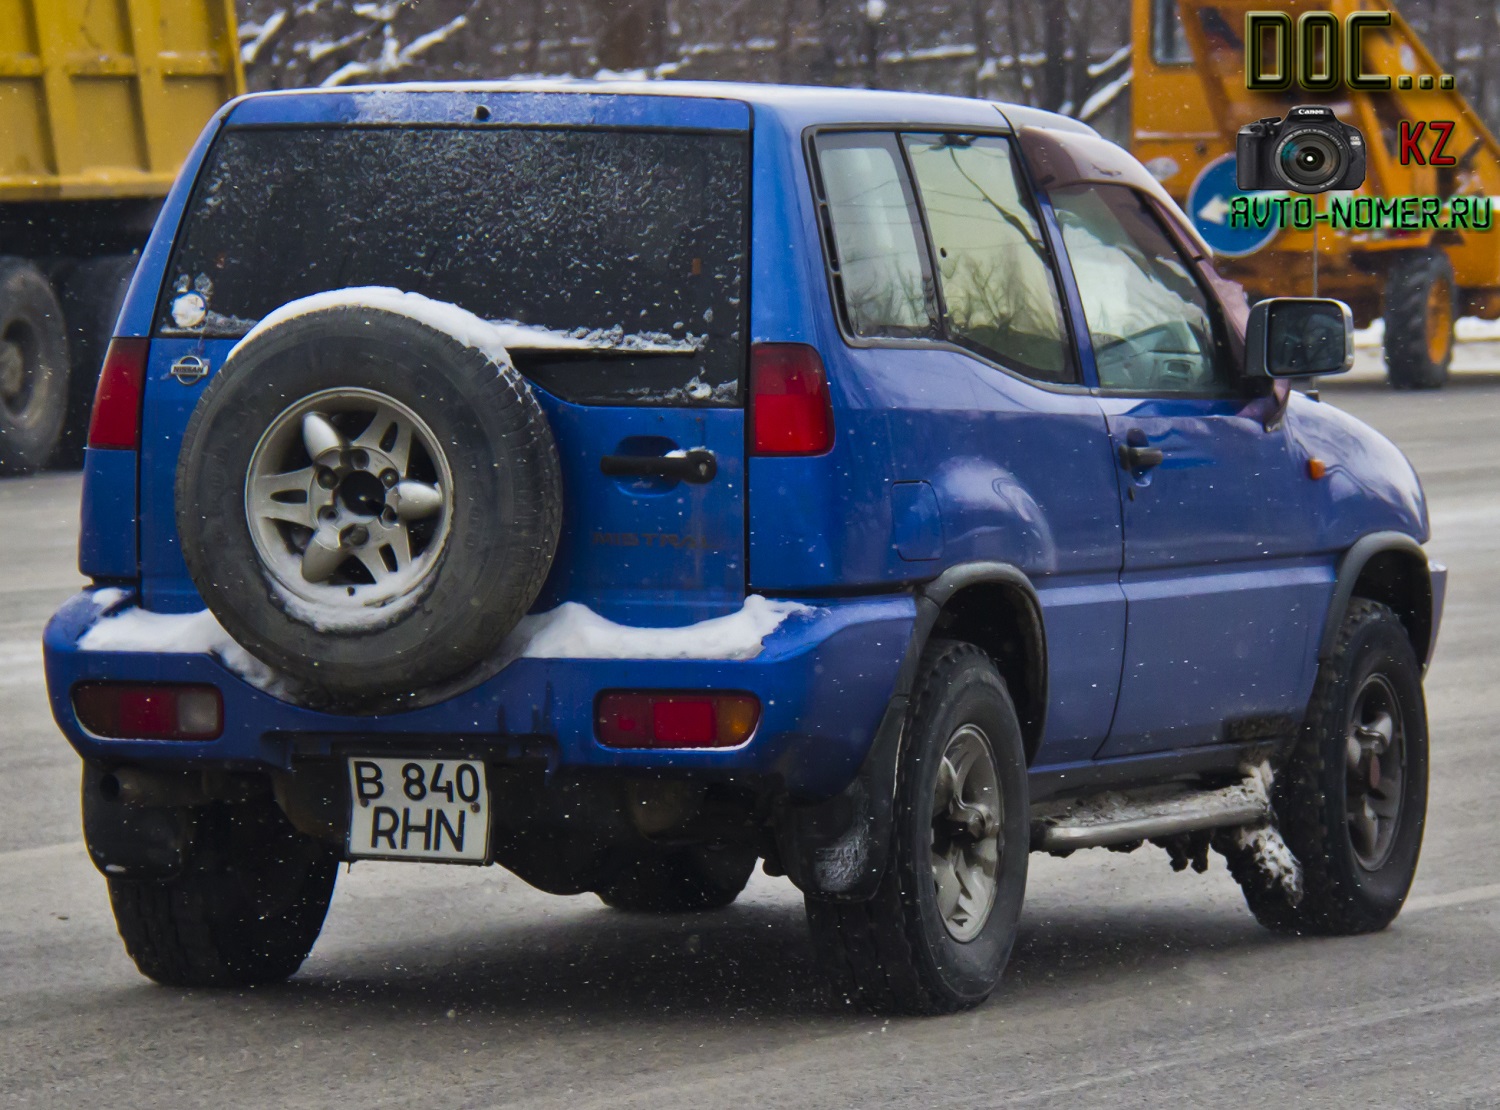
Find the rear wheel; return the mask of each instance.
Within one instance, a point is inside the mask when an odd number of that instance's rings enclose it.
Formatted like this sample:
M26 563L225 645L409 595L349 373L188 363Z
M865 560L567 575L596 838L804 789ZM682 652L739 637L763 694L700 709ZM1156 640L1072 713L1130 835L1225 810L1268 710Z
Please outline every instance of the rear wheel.
M651 847L635 853L598 894L606 905L619 910L648 913L682 913L717 909L730 905L744 889L752 874L757 858L753 850L693 846L666 848Z
M1259 922L1277 931L1326 935L1358 934L1384 929L1401 910L1417 866L1425 818L1428 776L1427 724L1419 664L1401 621L1387 606L1356 597L1344 619L1333 655L1322 665L1299 743L1273 785L1273 805L1279 831L1301 867L1301 898L1259 871L1246 853L1231 851L1228 862Z
M66 414L69 366L67 338L62 310L48 280L36 266L22 259L0 257L0 475L26 474L47 464L61 432Z
M853 1002L886 1012L929 1013L953 1011L981 1003L995 988L1013 945L1026 882L1029 846L1029 815L1025 755L1016 713L1004 683L988 656L974 645L940 640L929 647L909 714L898 772L891 857L876 896L865 903L842 903L807 897L806 906L815 949L839 992Z
M321 930L333 890L340 853L338 847L298 834L272 802L231 805L216 804L199 810L193 844L182 873L173 879L156 881L109 878L108 889L120 934L130 955L143 975L166 985L188 987L244 986L285 980L301 966Z
M1445 253L1414 253L1394 263L1387 277L1384 308L1385 330L1385 352L1390 383L1397 389L1437 389L1446 382L1453 353L1455 288L1452 266Z

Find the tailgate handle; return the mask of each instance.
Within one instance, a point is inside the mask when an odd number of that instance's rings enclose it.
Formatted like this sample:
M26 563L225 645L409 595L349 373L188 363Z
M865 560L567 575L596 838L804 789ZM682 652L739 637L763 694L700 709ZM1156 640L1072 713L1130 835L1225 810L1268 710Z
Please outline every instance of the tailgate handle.
M600 458L601 473L613 477L654 477L703 485L712 480L717 474L717 459L713 452L703 448L696 448L680 454L661 456L610 455Z

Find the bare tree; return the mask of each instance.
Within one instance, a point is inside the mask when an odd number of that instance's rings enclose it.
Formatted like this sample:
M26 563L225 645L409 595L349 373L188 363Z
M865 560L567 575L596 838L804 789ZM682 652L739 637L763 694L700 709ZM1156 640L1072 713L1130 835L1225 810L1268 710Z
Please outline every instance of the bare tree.
M524 75L592 76L601 71L637 73L652 77L725 78L935 90L1013 100L1085 116L1107 134L1123 137L1128 125L1129 5L1122 0L240 0L242 56L252 88L414 79L485 78ZM1495 0L1398 0L1400 9L1486 120L1500 124L1500 8Z

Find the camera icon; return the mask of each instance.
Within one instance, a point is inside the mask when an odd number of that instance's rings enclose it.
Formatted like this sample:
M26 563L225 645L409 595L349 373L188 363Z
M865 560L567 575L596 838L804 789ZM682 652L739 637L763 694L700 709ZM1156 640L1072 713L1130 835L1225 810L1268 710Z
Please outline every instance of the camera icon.
M1311 195L1331 190L1355 190L1366 178L1366 146L1361 130L1338 120L1331 108L1320 106L1291 107L1284 118L1268 117L1242 127L1236 138L1236 184L1241 191L1284 189Z

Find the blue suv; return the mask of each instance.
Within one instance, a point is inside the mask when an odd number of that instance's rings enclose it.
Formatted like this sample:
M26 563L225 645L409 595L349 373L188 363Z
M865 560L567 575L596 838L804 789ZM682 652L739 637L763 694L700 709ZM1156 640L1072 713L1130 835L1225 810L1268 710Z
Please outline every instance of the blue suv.
M56 720L84 761L83 826L129 953L150 978L186 987L254 983L291 976L317 939L341 861L371 858L501 864L545 892L594 893L621 911L683 913L732 903L759 860L802 890L815 946L842 996L880 1010L933 1013L980 1003L995 987L1014 940L1031 852L1160 844L1180 870L1222 852L1259 921L1290 933L1350 934L1383 928L1399 912L1416 867L1425 812L1428 749L1422 679L1441 613L1445 572L1426 558L1427 507L1412 467L1388 440L1287 380L1349 368L1349 310L1334 300L1272 299L1249 308L1170 199L1133 157L1077 122L1023 107L900 93L672 83L388 87L249 96L224 107L189 158L147 246L105 360L87 448L80 567L95 583L59 610L46 631L46 670Z

